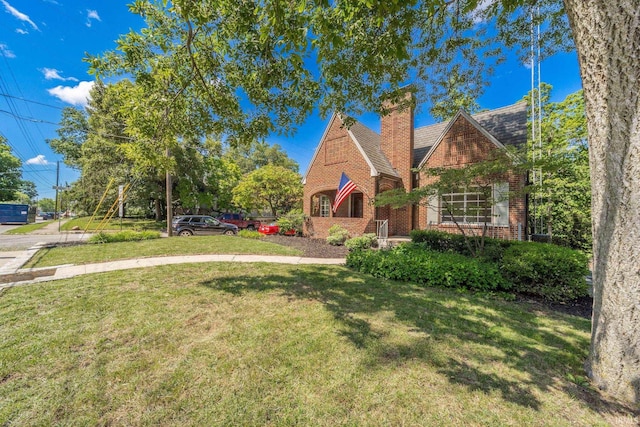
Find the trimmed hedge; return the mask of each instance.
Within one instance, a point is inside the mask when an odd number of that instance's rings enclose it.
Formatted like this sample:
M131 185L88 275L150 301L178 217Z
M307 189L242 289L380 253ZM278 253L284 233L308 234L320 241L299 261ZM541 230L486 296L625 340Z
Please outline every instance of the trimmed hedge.
M586 277L588 273L588 258L583 252L547 243L509 241L486 238L484 254L481 258L471 258L463 236L438 231L416 230L411 232L413 243L389 251L367 252L359 250L351 252L347 258L347 265L360 271L371 274L376 277L417 282L435 286L454 287L485 291L502 290L525 295L532 295L556 302L565 302L589 295Z
M431 286L435 286L451 288L462 288L479 291L494 291L505 290L509 288L509 283L505 281L496 265L457 254L424 250L416 245L408 244L396 247L390 250L371 251L357 250L350 252L347 256L346 265L358 271L382 278L403 281L409 281Z
M109 233L101 232L91 236L88 241L90 243L108 243L132 241L148 240L160 238L161 236L160 232L154 231L140 231L140 232L128 230L115 233Z
M515 292L542 297L548 300L559 302L571 300L588 295L588 287L585 276L589 273L587 256L579 251L551 244L528 242L512 242L511 246L504 253L501 264L501 270L505 278L513 283Z
M466 244L464 236L460 234L456 234L433 230L414 230L409 233L413 243L418 244L426 250L432 250L440 252L452 252L468 256L472 256ZM481 256L486 260L495 261L500 261L506 249L511 245L512 241L490 238L485 236L484 247L484 251ZM471 236L470 239L475 239Z
M369 249L377 246L377 237L375 233L367 233L360 236L349 239L345 241L345 246L351 251L356 250L360 250Z

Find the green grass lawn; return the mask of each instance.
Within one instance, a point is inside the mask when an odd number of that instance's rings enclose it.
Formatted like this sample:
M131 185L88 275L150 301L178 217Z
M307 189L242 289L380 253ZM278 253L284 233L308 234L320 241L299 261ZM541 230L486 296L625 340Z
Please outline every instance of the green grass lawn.
M26 268L51 266L67 264L82 264L134 258L157 256L209 254L251 254L299 256L301 252L295 249L267 242L251 239L245 239L235 236L195 236L191 237L176 237L130 242L125 242L101 244L86 244L74 246L66 246L54 247L40 250L24 267Z
M91 222L89 217L80 217L78 218L74 218L64 223L61 228L64 231L71 231L76 225L80 230L84 230L89 225L87 232L92 232L98 229L106 231L137 230L135 231L150 230L154 230L161 231L166 230L166 221L158 221L143 219L134 219L126 218L121 221L119 218L114 218L109 221L102 222L103 218L101 217L95 217Z
M521 305L442 290L426 289L410 284L378 280L337 266L302 266L212 263L161 267L83 276L75 279L10 288L0 293L0 425L62 425L331 426L402 425L451 426L576 426L635 425L625 409L605 401L584 383L582 365L589 349L589 320L528 309Z
M27 234L32 232L43 228L52 223L52 219L48 221L45 221L34 223L27 224L7 231L3 234Z

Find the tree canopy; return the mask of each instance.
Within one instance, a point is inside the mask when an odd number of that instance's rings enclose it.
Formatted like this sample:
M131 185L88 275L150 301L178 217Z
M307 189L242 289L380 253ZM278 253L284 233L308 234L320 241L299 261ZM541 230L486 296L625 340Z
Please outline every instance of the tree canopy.
M244 176L240 182L233 190L233 201L236 206L248 211L268 211L272 216L277 217L300 207L302 200L302 189L301 176L296 172L281 166L267 165Z

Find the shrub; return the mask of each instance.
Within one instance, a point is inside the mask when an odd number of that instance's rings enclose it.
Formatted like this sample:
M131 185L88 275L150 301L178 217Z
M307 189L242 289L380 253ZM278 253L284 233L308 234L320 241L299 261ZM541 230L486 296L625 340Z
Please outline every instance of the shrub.
M588 260L586 255L579 251L550 244L530 242L513 242L505 252L501 264L501 270L504 276L513 283L515 291L519 293L539 296L551 301L563 302L588 295L588 286L584 277L588 274Z
M459 234L448 233L440 231L430 230L411 230L410 235L412 242L420 244L424 249L442 252L453 252L461 254L470 254L463 236Z
M413 243L418 244L426 250L432 250L440 252L452 252L470 256L472 255L462 235L433 230L413 230L410 234ZM484 237L484 249L479 256L488 261L499 262L502 258L504 251L511 245L512 241ZM474 237L469 237L471 240L471 244L473 244Z
M373 247L377 246L377 237L375 233L367 233L360 236L356 237L346 240L344 244L350 251L357 250L362 250L369 249Z
M277 220L277 224L279 227L279 233L284 234L291 230L295 230L297 236L301 236L303 233L303 229L304 223L306 219L306 215L299 209L295 209L284 215Z
M259 231L243 229L238 232L238 235L241 237L251 239L260 239L264 237L264 235L258 232Z
M128 230L115 233L109 233L101 232L91 236L88 241L90 243L109 243L131 241L135 241L155 239L160 238L160 232L154 231L135 231Z
M343 245L348 238L349 238L349 234L347 230L338 224L334 224L334 225L330 227L328 231L329 235L326 240L329 244L337 246Z
M480 260L453 253L444 253L425 250L418 246L411 244L397 246L390 250L372 251L354 250L347 255L346 265L358 271L381 278L414 282L426 285L453 288L461 288L479 291L497 291L509 289L509 284L502 276L497 266Z

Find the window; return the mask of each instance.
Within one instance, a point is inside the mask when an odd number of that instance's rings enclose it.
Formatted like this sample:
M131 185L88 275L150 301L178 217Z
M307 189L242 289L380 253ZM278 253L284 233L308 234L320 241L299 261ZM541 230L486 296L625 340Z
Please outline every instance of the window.
M330 201L328 197L324 195L320 196L320 209L319 216L322 217L329 217L329 213L331 209L331 206Z
M329 217L331 209L331 203L330 198L326 195L320 193L312 196L311 201L311 217Z
M473 223L491 223L492 215L491 207L485 195L477 189L472 188L465 192L463 188L457 192L443 195L441 204L440 219L441 222Z

